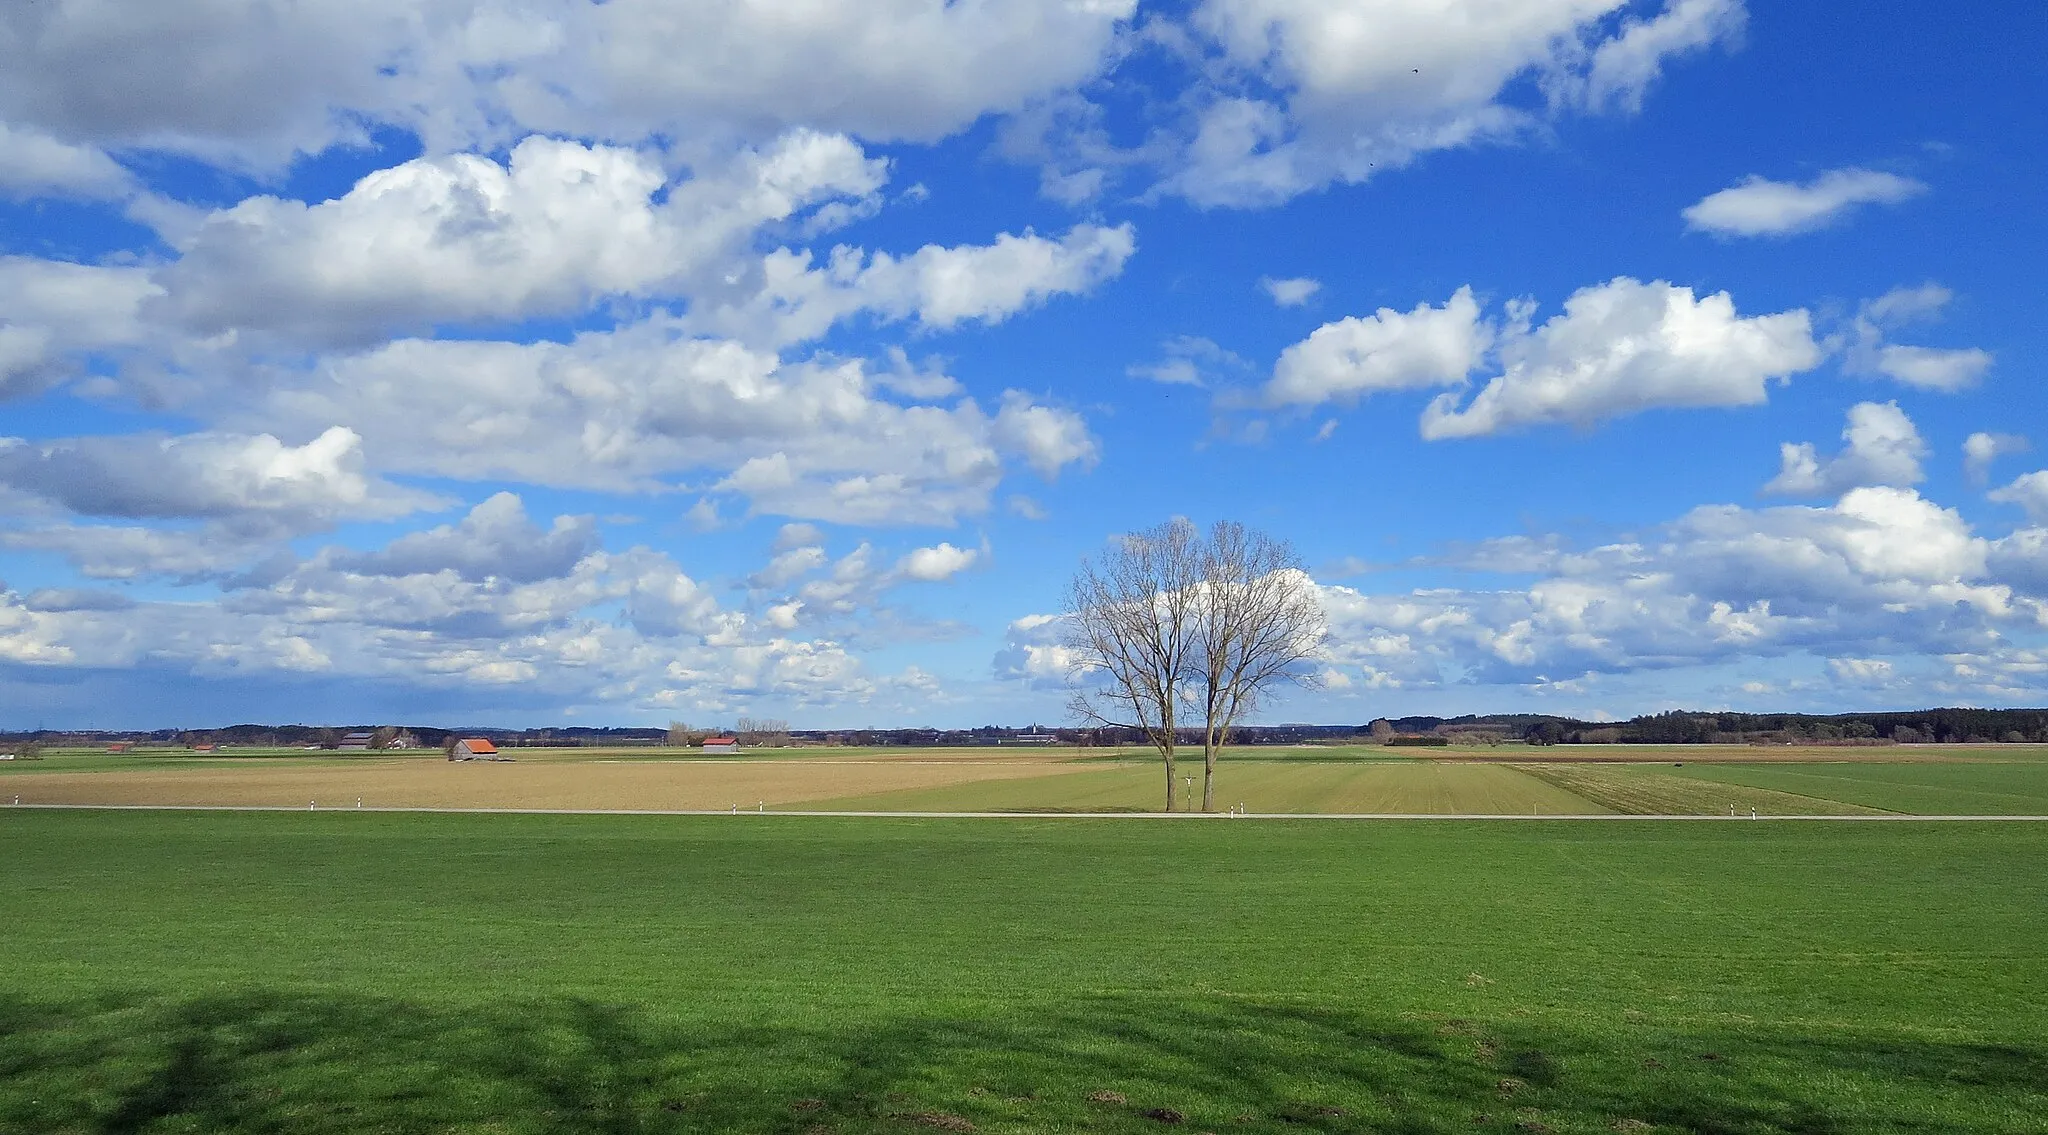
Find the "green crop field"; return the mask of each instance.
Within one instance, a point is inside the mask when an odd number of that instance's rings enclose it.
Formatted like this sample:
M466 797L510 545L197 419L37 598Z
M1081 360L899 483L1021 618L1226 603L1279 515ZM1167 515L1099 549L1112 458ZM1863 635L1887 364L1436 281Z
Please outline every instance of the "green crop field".
M1793 764L1761 766L1688 766L1687 773L1701 780L1794 793L1890 811L1921 814L2048 815L2048 764L2037 760L1994 763L1951 764Z
M130 752L53 751L43 760L0 762L0 804L295 806L365 800L372 806L475 808L705 809L752 802L767 810L1098 812L1159 810L1164 786L1160 763L1149 751L990 746L922 749L819 746L706 757L679 748L524 749L488 771L457 770L436 753L235 752L229 756L174 750ZM1232 749L1222 761L1215 806L1268 814L1310 813L1744 815L2048 815L2048 748L2030 745L1873 747L1601 746L1418 748L1280 746ZM1200 778L1199 752L1193 752L1177 771Z
M1319 763L1238 759L1220 765L1217 810L1225 810L1241 802L1256 813L1586 814L1611 810L1505 765L1394 761ZM933 811L1069 810L1076 811L1160 810L1166 782L1159 762L1134 760L1114 769L1003 781L985 781L804 803L799 807L829 810ZM1178 764L1177 772L1195 777L1195 800L1199 802L1201 764L1199 759Z
M2048 825L2029 823L1328 822L1039 818L993 821L272 813L0 812L0 1132L777 1132L802 1135L1107 1131L1321 1132L2033 1132L2048 1113Z
M153 769L226 769L256 766L335 767L368 759L392 759L387 757L348 757L326 752L231 754L197 754L182 750L174 751L110 754L102 751L53 753L39 760L0 762L0 778L56 773L119 772Z
M1765 815L1834 815L1883 814L1884 810L1827 798L1755 786L1737 777L1716 777L1703 766L1552 763L1518 766L1525 774L1590 802L1592 809L1639 815L1714 815L1758 813ZM1918 766L1935 770L1928 775L1939 776L1958 766ZM1718 766L1767 772L1770 766Z
M1880 761L1867 759L1822 764L1707 762L1579 763L1552 760L1512 763L1432 759L1306 761L1296 758L1269 761L1261 756L1236 755L1220 764L1217 809L1243 803L1253 813L1589 814L1698 815L1850 815L1897 813L1940 815L2048 815L2048 761ZM933 811L1158 811L1165 786L1158 762L1134 759L1097 771L973 782L809 801L794 807L828 810ZM1199 793L1200 762L1183 761L1179 771L1195 776Z

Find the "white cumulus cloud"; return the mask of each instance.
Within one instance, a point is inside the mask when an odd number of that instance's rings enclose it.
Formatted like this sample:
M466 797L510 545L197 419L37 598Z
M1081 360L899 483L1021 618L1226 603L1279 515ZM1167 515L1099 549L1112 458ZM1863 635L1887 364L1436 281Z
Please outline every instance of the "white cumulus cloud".
M1910 418L1894 402L1878 403L1864 402L1851 407L1842 437L1847 445L1839 455L1822 461L1812 443L1785 443L1781 448L1781 471L1763 490L1768 493L1799 496L1834 496L1859 485L1913 485L1925 479L1921 463L1928 449Z
M1745 20L1741 0L1675 0L1644 20L1626 0L1541 0L1507 5L1481 0L1203 0L1189 21L1221 57L1222 79L1193 98L1199 108L1162 187L1202 205L1265 206L1334 182L1355 183L1433 150L1513 137L1555 111L1635 107L1669 58L1735 38ZM1543 93L1538 101L1515 97L1509 89L1528 79Z
M79 354L141 345L150 338L150 330L140 315L145 303L161 293L144 268L85 265L19 256L0 257L0 400L38 392L77 371Z
M900 578L922 582L937 582L945 580L975 565L983 557L980 549L962 548L943 542L935 546L918 548L903 557L893 569Z
M16 439L0 439L0 485L47 500L78 515L138 519L211 519L312 530L345 518L387 518L401 516L436 503L431 495L391 485L366 472L360 437L347 427L333 426L303 445L291 446L270 435L199 434L178 436L96 437L34 443Z
M1974 385L1995 361L1990 353L1979 348L1934 348L1890 343L1887 338L1899 328L1933 320L1954 300L1952 291L1930 281L1919 286L1895 288L1884 295L1860 304L1851 326L1843 368L1851 374L1888 378L1917 388L1951 393Z
M699 487L744 498L756 512L849 523L953 523L960 515L984 512L1011 459L1047 477L1094 459L1097 445L1079 414L1010 391L992 413L970 397L938 405L901 402L881 395L870 367L861 359L791 363L731 341L690 338L669 321L652 320L613 331L585 333L568 343L402 340L367 352L330 358L309 374L282 374L265 404L238 410L255 420L345 424L362 436L364 450L380 468L473 480L508 478L534 484L619 491L647 490L678 474L709 475L715 483Z
M692 326L770 347L818 339L834 324L863 311L885 321L915 320L921 329L943 331L971 322L995 323L1061 295L1084 294L1119 275L1135 249L1135 227L1128 223L1113 227L1081 223L1056 240L1032 233L1000 234L990 245L926 246L902 256L838 245L819 264L809 250L780 249L761 260L759 289L733 300L703 303L691 315Z
M1263 401L1276 406L1310 406L1333 400L1352 401L1376 392L1458 385L1480 363L1493 335L1480 318L1480 308L1470 287L1463 287L1440 306L1421 304L1406 313L1385 307L1366 317L1348 317L1323 325L1303 341L1284 349L1263 392Z
M1963 444L1965 473L1973 483L1982 484L1988 480L1990 468L1999 457L2025 452L2031 447L2028 439L2021 435L1978 431L1968 436Z
M1205 337L1182 335L1167 339L1162 345L1162 357L1155 361L1126 367L1127 376L1169 385L1207 386L1222 372L1241 371L1248 365L1244 359Z
M1829 171L1805 183L1778 182L1754 175L1729 188L1714 192L1681 212L1690 229L1729 237L1781 236L1816 230L1838 221L1863 204L1896 204L1924 193L1928 188L1920 181L1888 173L1855 167Z
M512 492L498 492L476 506L458 523L405 534L378 551L357 555L336 553L335 564L365 575L400 576L450 571L475 582L497 577L522 583L564 576L599 544L593 517L558 516L546 530L531 521L520 498Z
M998 680L1021 681L1035 688L1056 689L1065 685L1075 659L1074 653L1060 642L1064 621L1060 615L1032 614L1013 621L1006 630L1005 645L993 659L993 674Z
M1634 540L1551 556L1527 587L1483 589L1442 587L1383 594L1323 585L1330 662L1372 686L1441 687L1457 681L1546 687L1595 675L1707 665L1741 659L1926 654L1980 657L2002 650L2005 635L2024 632L2034 619L2021 576L1998 560L1999 543L1977 536L1960 516L1902 487L1872 486L1851 489L1833 506L1748 509L1730 505L1703 506Z
M1321 288L1321 281L1308 277L1285 278L1261 277L1258 284L1270 297L1277 306L1292 307L1305 305Z
M2024 474L2008 484L1990 493L1989 498L1995 501L2017 505L2023 508L2037 524L2048 525L2048 469Z
M799 131L761 152L748 151L706 177L677 184L657 203L668 177L654 157L630 150L536 137L518 143L504 165L474 154L415 159L368 175L339 199L312 205L275 197L256 197L209 216L188 241L182 257L159 275L169 313L203 333L238 328L284 331L320 339L355 338L452 322L506 321L583 309L600 297L682 293L692 275L743 247L758 228L825 199L870 193L882 184L882 166L845 138Z
M96 146L68 144L36 130L13 127L0 120L0 195L24 198L65 195L92 198L122 198L136 191L136 182L126 170Z
M1513 310L1496 349L1502 369L1465 405L1457 391L1441 395L1425 409L1422 436L1432 439L1478 436L1541 424L1593 425L1601 421L1660 407L1694 408L1754 405L1766 400L1768 383L1816 367L1823 357L1804 309L1759 316L1740 316L1726 291L1696 298L1692 288L1622 277L1580 290L1566 300L1563 312L1531 330L1527 323L1530 307Z
M907 0L824 6L764 0L708 5L626 0L597 4L552 0L305 0L269 7L255 20L242 0L58 2L10 5L0 23L0 118L73 144L168 149L241 165L280 167L294 155L364 138L366 124L385 123L421 134L431 152L499 147L535 131L634 144L659 136L692 148L731 137L760 139L801 124L878 139L936 140L979 119L1082 84L1102 69L1136 0L985 0L968 4Z

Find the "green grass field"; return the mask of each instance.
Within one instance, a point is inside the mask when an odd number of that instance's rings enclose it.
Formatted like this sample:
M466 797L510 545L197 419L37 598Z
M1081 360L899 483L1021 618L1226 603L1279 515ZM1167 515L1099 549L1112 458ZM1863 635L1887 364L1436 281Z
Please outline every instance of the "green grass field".
M1148 1109L1174 1109L1191 1132L2015 1132L2043 1130L2048 1091L2048 825L1947 824L1178 822L1048 818L995 821L0 811L0 1132L931 1132L1161 1131Z

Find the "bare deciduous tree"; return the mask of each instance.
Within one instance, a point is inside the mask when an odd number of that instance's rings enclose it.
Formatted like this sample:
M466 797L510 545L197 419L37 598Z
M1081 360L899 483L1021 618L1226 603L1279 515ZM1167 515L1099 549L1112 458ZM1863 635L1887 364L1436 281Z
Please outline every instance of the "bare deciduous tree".
M735 722L735 736L744 745L756 747L784 747L790 744L789 724L787 720L741 716Z
M1202 810L1213 811L1216 762L1234 724L1256 709L1267 692L1278 683L1309 684L1315 679L1302 665L1318 653L1325 634L1323 616L1313 582L1288 544L1233 522L1218 522L1201 546L1201 597L1196 606L1198 617L1196 664L1192 675L1204 718L1203 752L1204 772Z
M1166 811L1173 811L1179 723L1199 715L1203 721L1204 811L1213 809L1216 762L1232 728L1277 684L1313 681L1301 665L1315 655L1323 638L1323 620L1313 584L1288 545L1234 523L1218 523L1205 539L1188 521L1178 520L1119 540L1097 565L1084 560L1069 589L1063 644L1069 651L1074 713L1088 723L1140 729L1160 753L1166 770Z
M1086 722L1140 730L1160 753L1165 767L1166 811L1174 810L1174 780L1179 713L1195 660L1197 621L1194 605L1199 593L1201 562L1199 534L1189 522L1180 520L1121 538L1096 564L1084 559L1069 588L1063 642L1071 658L1072 712Z

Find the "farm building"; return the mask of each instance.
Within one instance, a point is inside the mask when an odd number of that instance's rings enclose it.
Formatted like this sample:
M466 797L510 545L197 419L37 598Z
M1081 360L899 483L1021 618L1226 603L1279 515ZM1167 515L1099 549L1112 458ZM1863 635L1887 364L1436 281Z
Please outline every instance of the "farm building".
M125 753L130 751L133 746L131 742L121 741L109 742L106 746L106 751L110 753Z
M339 750L360 751L368 750L373 747L374 735L370 730L346 733L341 739L338 745Z
M716 737L707 737L702 744L701 748L704 753L736 753L740 751L737 739L730 736L720 736Z
M465 738L457 741L449 753L449 761L483 760L494 760L498 758L498 750L491 741L481 738Z

